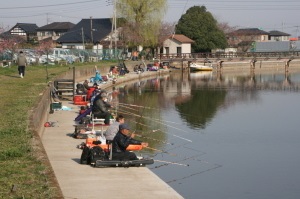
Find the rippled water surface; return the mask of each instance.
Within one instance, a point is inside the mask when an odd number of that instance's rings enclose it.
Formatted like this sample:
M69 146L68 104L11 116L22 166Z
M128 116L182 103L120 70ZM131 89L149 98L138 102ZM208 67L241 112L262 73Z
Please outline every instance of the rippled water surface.
M156 78L117 88L114 99L115 103L119 103L118 112L126 116L127 121L138 136L136 138L149 142L151 148L144 150L144 155L153 157L156 163L148 166L151 170L172 187L185 198L220 199L298 199L300 195L300 132L299 128L300 98L300 75L296 73L290 74L256 74L230 75L209 73L188 74L174 73L164 77Z

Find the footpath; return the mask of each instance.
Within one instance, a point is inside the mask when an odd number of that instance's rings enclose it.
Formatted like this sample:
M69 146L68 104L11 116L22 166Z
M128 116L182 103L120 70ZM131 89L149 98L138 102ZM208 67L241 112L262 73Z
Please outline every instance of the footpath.
M41 137L44 147L56 177L65 199L84 199L105 198L109 199L118 198L128 198L133 199L137 198L150 199L171 199L184 198L174 190L146 167L138 167L124 168L120 167L114 168L95 168L88 165L84 165L80 164L80 158L82 151L75 146L86 140L79 139L75 139L69 136L74 132L74 118L78 115L79 107L68 101L62 101L62 105L71 109L69 110L58 110L48 116L48 121L55 122L55 127L46 127ZM126 79L131 79L131 75L127 75ZM135 76L138 74L131 74ZM107 88L109 85L105 85Z

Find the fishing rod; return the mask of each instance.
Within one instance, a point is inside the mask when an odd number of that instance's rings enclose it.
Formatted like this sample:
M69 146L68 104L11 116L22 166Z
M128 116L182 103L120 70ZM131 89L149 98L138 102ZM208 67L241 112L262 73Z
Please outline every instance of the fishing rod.
M119 104L123 105L136 107L141 108L148 109L161 110L159 109L154 108L150 107L142 106L132 104L120 103Z
M172 145L174 145L174 143L170 143L165 141L156 139L154 138L148 137L138 134L134 133L134 135L142 138L149 139L154 141L161 142L165 144Z
M179 128L169 125L159 121L160 120L156 120L152 118L138 115L124 110L121 111L121 112L131 115L142 118L148 119L152 121L154 121L160 124L164 125L168 127L170 127L183 132L188 133L189 133L189 132ZM191 142L193 141L188 140Z
M127 106L132 106L140 108L144 107L145 106L141 106L130 104L120 103L118 103L122 105L121 106L128 108L130 108ZM194 118L198 118L194 115L185 113L181 113L181 114L186 116L190 116ZM158 109L150 107L145 107L148 109L160 110L162 109ZM135 110L134 108L133 110Z
M174 164L175 163L180 164L182 163L177 163L179 162L186 161L184 160L194 159L194 157L198 157L200 155L195 156L187 157L181 160L174 162L170 162L164 161L154 160L160 162L164 162L167 164L158 165L160 166L155 166L154 168L150 168L150 169L154 169L169 165L170 164ZM188 164L183 164L185 166L191 166Z
M187 164L183 164L175 162L172 162L160 160L154 159L155 162L158 162L167 163L163 165L166 166L170 164L182 166L190 166ZM154 167L157 168L158 168L158 167ZM160 167L162 166L158 166Z
M184 137L173 134L167 132L163 132L165 133L180 139L190 142L192 142L192 140L185 138ZM134 122L147 127L151 127L148 125L147 125L133 121ZM119 109L119 112L127 114L131 114L131 113L124 111L120 111ZM157 130L153 130L153 132L159 131Z
M138 110L127 106L121 105L119 103L119 107L120 106L123 108L130 109L131 110L138 111Z
M173 156L179 156L176 154L170 153L166 151L164 151L154 148L148 146L143 148L147 148L151 150L157 151L161 153L165 153L170 155ZM158 154L154 155L155 156Z

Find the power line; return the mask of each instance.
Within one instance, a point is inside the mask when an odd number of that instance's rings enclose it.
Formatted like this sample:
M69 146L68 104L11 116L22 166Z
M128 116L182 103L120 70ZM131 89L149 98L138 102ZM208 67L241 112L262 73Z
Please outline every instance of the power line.
M50 7L58 6L67 5L80 4L84 3L93 2L100 1L98 0L88 0L90 1L86 1L74 2L70 3L56 4L45 5L31 6L15 7L6 7L2 8L4 7L0 8L0 9L4 10L15 9L30 9L35 8Z

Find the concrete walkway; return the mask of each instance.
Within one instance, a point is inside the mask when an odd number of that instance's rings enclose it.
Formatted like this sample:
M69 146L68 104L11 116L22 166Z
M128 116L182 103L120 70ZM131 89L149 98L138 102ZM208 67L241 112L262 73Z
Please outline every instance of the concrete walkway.
M82 199L105 198L111 199L114 198L128 198L132 199L137 198L149 199L156 198L169 199L184 198L175 191L146 167L118 168L96 168L86 165L81 165L79 162L82 150L76 148L76 146L86 140L76 139L70 137L74 130L74 119L78 114L79 106L74 106L72 102L64 101L62 105L72 109L69 111L59 110L49 115L48 121L56 122L56 126L45 128L42 137L42 141L47 154L65 199Z

